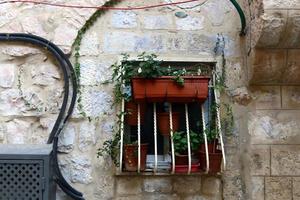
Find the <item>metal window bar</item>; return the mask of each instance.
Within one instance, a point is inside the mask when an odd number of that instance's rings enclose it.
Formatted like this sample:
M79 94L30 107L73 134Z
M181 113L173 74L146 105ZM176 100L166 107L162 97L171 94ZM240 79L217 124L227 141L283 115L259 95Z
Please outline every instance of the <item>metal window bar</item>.
M210 172L209 171L209 161L208 146L207 138L206 129L205 114L205 109L204 102L201 106L202 118L203 129L203 133L205 145L206 161L206 173Z
M186 173L190 174L191 170L191 151L190 136L189 124L188 109L188 104L185 104L185 110L186 126L187 141L188 147L188 172Z
M158 160L157 155L158 154L157 151L157 110L156 103L153 103L153 111L154 127L154 144L155 158L154 173L158 172L157 171L157 164Z
M123 97L121 105L121 114L120 135L120 154L119 167L119 171L122 172L122 168L123 154L123 146L124 130L124 123L125 107L125 101Z
M174 174L175 172L175 151L174 147L173 134L173 120L172 105L173 104L169 103L169 116L170 130L171 144L172 160L172 169L171 173Z
M218 130L221 146L221 148L223 160L223 170L227 169L226 168L226 160L224 144L222 133L221 125L220 112L219 106L216 107L217 113L217 123L216 121ZM214 87L214 91L215 101L217 105L220 105L220 98L219 100L220 96L219 91L217 91ZM214 72L213 77L213 85L215 86L216 79L216 75Z
M138 112L138 128L137 132L138 138L138 173L140 173L141 163L141 118L140 114L141 116L140 109L140 104L139 102L137 106L138 110L137 108Z

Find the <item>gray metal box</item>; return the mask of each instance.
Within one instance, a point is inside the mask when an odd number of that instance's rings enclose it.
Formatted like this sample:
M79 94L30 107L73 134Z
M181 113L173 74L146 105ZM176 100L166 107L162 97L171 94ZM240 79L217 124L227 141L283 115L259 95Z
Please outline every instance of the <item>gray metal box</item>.
M53 158L52 145L25 145L0 145L0 200L55 200L56 186L53 175Z

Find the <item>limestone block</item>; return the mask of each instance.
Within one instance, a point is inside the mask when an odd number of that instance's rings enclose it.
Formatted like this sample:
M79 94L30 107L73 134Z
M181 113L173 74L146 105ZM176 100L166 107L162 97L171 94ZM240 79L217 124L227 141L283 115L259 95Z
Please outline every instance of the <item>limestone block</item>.
M6 124L6 131L7 143L10 144L23 144L27 143L27 139L30 132L31 123L23 120L15 119Z
M207 16L213 26L220 26L223 24L227 13L229 13L232 9L228 3L223 1L211 0L213 1L210 1L201 6L201 11L205 11L203 15Z
M73 155L72 159L71 160L71 169L70 178L72 182L77 183L88 184L92 182L93 181L92 172L92 164L90 159L85 155Z
M300 127L300 123L298 119L300 118L300 111L284 110L286 111L258 111L251 113L250 112L248 127L251 138L251 143L254 144L299 144L300 138L298 131Z
M282 175L286 175L299 176L300 174L300 145L277 145L271 147L271 175L276 175L278 176Z
M20 113L22 109L26 108L24 103L19 94L19 91L16 89L9 89L2 91L0 94L0 112L2 116L20 115Z
M0 16L0 27L1 27L7 24L17 17L18 13L17 9L13 9L13 5L11 4L3 4L2 6L1 4L0 11L1 15Z
M68 124L62 133L60 134L58 142L58 151L60 152L67 153L72 152L73 148L74 148L75 136L76 136L75 127L73 125L69 124Z
M63 101L63 86L60 87L62 88L55 88L57 87L51 88L47 91L46 108L47 113L51 113L54 114L58 113L60 108Z
M214 196L200 195L188 195L184 197L183 196L182 200L219 200L223 199L221 197L221 195Z
M78 146L81 151L86 151L87 147L89 147L91 145L95 145L96 141L95 134L96 129L94 124L87 122L82 122L80 126L79 137L79 146Z
M281 93L280 86L252 86L250 89L252 94L251 95L254 101L253 102L255 109L280 109L281 107Z
M270 175L270 148L269 146L259 145L252 145L251 149L251 158L250 165L251 175Z
M292 10L288 11L288 20L286 24L285 32L284 37L284 42L283 40L282 45L283 47L292 48L299 48L300 46L300 33L299 35L300 27L300 11L298 10ZM300 7L300 2L299 5Z
M201 191L201 177L178 177L173 179L173 190L177 192L179 194L193 194L197 193Z
M264 187L265 189L264 181L264 177L251 177L251 185L252 189L251 194L251 199L254 200L264 200Z
M197 17L188 16L185 18L176 18L176 26L177 30L183 30L187 31L202 30L204 27L204 23L205 21L203 16Z
M100 43L99 38L100 38L98 33L94 31L89 31L89 33L84 35L81 43L80 50L80 55L83 56L95 56L99 55L100 51Z
M65 52L63 53L69 54L71 50L71 46L73 42L77 35L77 30L73 27L65 23L61 23L54 31L54 37L53 42L61 48Z
M97 199L113 199L114 193L114 181L115 177L110 174L102 174L102 172L101 171L101 175L97 175L97 178L94 180L98 182L96 182L96 186L94 190L94 198Z
M145 29L149 29L153 30L160 29L171 29L172 27L172 18L166 15L147 15L142 17L142 23Z
M217 178L213 177L207 177L202 179L202 192L203 194L212 195L216 195L221 194L222 188L221 180Z
M286 84L293 84L298 85L300 82L299 78L300 74L300 60L299 56L300 50L289 50L288 53L287 61L287 65L285 69L284 73L282 76L282 82Z
M27 16L19 19L21 22L24 32L29 33L42 37L46 38L47 36L47 34L43 28L42 24L43 22L36 16Z
M287 22L287 12L285 11L275 10L277 11L266 11L262 17L261 17L263 25L262 30L262 32L257 44L258 47L275 47L279 46L285 32L285 26Z
M168 178L150 178L144 179L143 184L143 189L145 192L154 193L152 192L163 193L170 193L172 190L172 185L171 178L167 177Z
M0 73L0 87L7 88L11 88L13 86L15 79L15 65L13 64L1 64Z
M292 200L292 179L287 177L266 177L265 180L265 191L266 197L265 195L265 200Z
M286 69L286 61L287 57L286 54L287 54L286 50L264 50L260 49L260 50L256 49L258 50L255 50L255 56L253 60L252 67L250 70L249 79L250 77L250 82L254 84L269 84L267 85L282 83L285 78L284 73Z
M117 11L113 13L111 19L111 24L113 28L133 28L137 27L138 23L137 22L137 14L131 11Z
M127 195L129 196L125 196L115 197L114 200L139 200L143 199L142 195Z
M45 63L37 67L33 66L35 65L29 66L32 67L31 75L33 80L33 83L37 85L45 86L49 85L53 85L57 79L60 79L60 73L59 68L50 63Z
M85 57L81 59L80 58L81 68L81 75L80 79L81 85L97 85L101 84L110 78L112 71L110 67L113 63L113 61L112 60L104 59L98 59L89 57Z
M188 51L193 52L208 54L213 54L213 50L215 45L216 37L212 35L208 35L192 33L187 33L186 38L187 36L187 41Z
M238 169L237 171L231 172L226 171L228 172L223 176L223 198L226 200L232 200L230 199L239 200L244 200L246 199L243 191L245 186L245 182L244 184L242 177L240 176L240 172Z
M147 195L143 195L142 198L142 199L153 200L162 200L160 199L167 200L180 200L181 198L175 194L169 194L171 195L163 194L145 194Z
M105 114L112 114L114 111L112 107L111 106L113 99L113 98L110 93L105 92L101 89L85 88L82 87L82 101L83 109L87 115L87 116L96 117L100 117Z
M298 177L294 177L293 180L293 200L300 200L300 178Z
M2 45L0 46L1 50L1 54L2 53L5 55L7 55L15 57L23 57L33 55L40 53L42 52L33 47L27 46L29 45L24 46L23 44L19 44L9 45L8 43L4 45Z
M285 109L300 109L300 87L294 86L282 86L282 107Z
M116 191L117 195L137 195L142 193L142 179L137 177L130 177L128 178L117 178L116 182Z
M166 39L163 34L155 33L140 34L129 32L119 32L115 31L117 32L107 32L104 36L104 52L112 53L131 52L141 52L145 51L150 52L156 52L156 53L160 52L165 52L166 44Z
M287 1L283 0L264 0L264 5L266 9L275 9L273 8L279 9L277 8L286 9L290 8L293 9L300 8L300 2L297 0L291 0Z

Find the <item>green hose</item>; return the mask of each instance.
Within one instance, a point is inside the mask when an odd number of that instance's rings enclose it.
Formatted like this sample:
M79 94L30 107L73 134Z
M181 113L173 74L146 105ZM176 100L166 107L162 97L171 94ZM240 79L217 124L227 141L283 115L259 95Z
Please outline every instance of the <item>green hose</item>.
M239 14L241 22L241 30L240 35L244 36L245 34L246 36L246 20L245 15L242 9L239 4L238 4L236 0L230 0L231 2L235 7Z

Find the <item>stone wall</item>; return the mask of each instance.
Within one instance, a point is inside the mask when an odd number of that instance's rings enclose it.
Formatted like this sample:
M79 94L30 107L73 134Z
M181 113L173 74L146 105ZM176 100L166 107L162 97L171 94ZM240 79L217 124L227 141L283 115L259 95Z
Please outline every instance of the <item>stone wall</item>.
M110 199L208 199L213 200L224 199L229 200L264 199L261 195L270 191L265 199L285 199L282 195L294 193L294 199L300 194L296 189L300 181L295 176L299 175L296 140L298 127L297 116L298 101L297 86L276 85L272 80L281 76L274 66L283 67L289 56L292 68L297 67L296 50L277 49L273 50L266 49L254 50L247 60L248 47L244 38L239 37L240 23L238 15L229 1L210 0L202 6L198 6L194 3L186 5L184 9L174 6L136 11L109 11L98 19L95 24L84 36L80 52L82 95L83 108L89 119L81 116L77 109L60 138L59 147L60 155L59 162L64 175L73 185L84 193L87 200ZM112 106L112 87L100 84L111 75L110 65L120 60L120 54L124 52L134 55L144 51L157 53L161 58L180 60L212 58L216 56L214 51L219 33L225 37L225 50L227 85L226 94L222 95L222 100L231 104L234 112L235 126L231 133L227 134L225 140L228 166L222 177L202 176L123 177L114 176L114 166L108 158L96 158L96 152L104 140L111 137L116 120L114 116L118 108ZM0 143L45 143L54 121L62 98L62 77L55 63L47 52L24 44L5 44L0 44ZM39 35L52 41L60 47L74 60L70 49L78 31L95 10L60 8L20 3L18 4L4 4L0 6L0 32L25 32ZM149 1L133 1L125 0L117 6L136 6L149 4ZM105 1L83 0L77 4L94 5L102 5ZM265 84L248 88L248 78L251 74L253 84L258 80L263 80ZM185 19L174 16L177 11L187 13ZM60 190L57 195L60 200L68 199ZM255 38L249 39L261 43L260 34ZM257 19L261 19L260 12L255 8ZM247 2L241 2L245 8L248 15ZM169 2L156 0L150 4ZM257 42L253 42L251 46L255 47ZM286 178L277 178L282 175Z
M299 81L299 74L300 70L298 60L299 50L297 49L299 45L298 27L299 15L299 1L287 1L263 0L264 13L261 13L260 20L260 33L254 42L254 49L250 57L251 63L249 70L249 77L252 86L250 88L254 99L252 103L249 107L250 112L249 117L249 129L251 158L250 171L252 183L252 199L264 199L268 200L283 199L300 199L299 192L299 168L300 137L299 130L300 117L299 108L299 96L300 92Z

